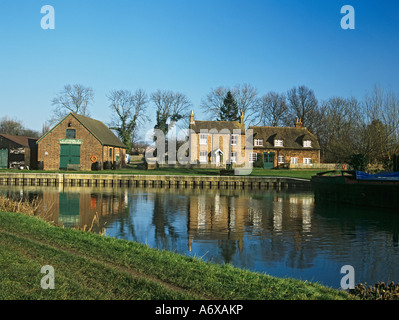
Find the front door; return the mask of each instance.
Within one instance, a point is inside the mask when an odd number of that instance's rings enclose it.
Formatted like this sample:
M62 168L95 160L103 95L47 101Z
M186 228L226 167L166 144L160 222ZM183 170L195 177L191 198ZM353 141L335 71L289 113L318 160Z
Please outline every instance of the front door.
M80 145L74 144L61 144L60 157L60 169L62 170L66 170L68 166L68 164L80 164Z
M265 169L270 169L274 168L274 164L275 154L274 152L265 152L264 154L263 152L264 168Z
M0 168L8 168L8 149L0 149Z

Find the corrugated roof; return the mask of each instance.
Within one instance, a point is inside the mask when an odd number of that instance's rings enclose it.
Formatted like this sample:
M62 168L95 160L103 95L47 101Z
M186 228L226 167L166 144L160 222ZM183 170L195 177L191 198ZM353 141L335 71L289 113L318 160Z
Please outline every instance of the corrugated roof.
M2 136L7 139L23 146L28 147L34 147L36 144L37 138L28 137L11 135L5 134L0 134L0 136Z
M88 117L73 113L71 113L74 117L94 135L103 145L127 148L125 144L121 142L119 138L102 122Z
M232 133L234 133L233 129L234 130L241 130L241 134L245 134L245 125L240 123L239 121L198 121L196 120L194 124L190 124L190 129L194 130L194 132L198 133L202 130L207 130L209 131L213 129L219 131L217 132L221 132L224 128L228 130Z
M263 139L263 149L264 148L274 148L274 140L279 139L283 140L283 148L302 149L304 140L312 140L312 147L306 149L320 149L320 146L316 137L311 133L304 127L300 128L296 127L273 127L255 126L251 126L247 129L253 129L254 139ZM262 148L262 147L254 147L255 148Z

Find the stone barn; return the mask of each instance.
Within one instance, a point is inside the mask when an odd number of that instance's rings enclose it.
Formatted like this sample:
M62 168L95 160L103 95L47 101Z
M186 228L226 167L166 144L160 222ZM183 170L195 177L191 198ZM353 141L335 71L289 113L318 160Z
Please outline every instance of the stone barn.
M126 147L108 127L103 122L84 116L73 113L70 113L37 141L38 147L38 165L45 170L89 170L114 169L125 165Z
M37 163L37 147L36 143L37 139L29 137L0 134L0 168L8 168L31 169L36 169Z

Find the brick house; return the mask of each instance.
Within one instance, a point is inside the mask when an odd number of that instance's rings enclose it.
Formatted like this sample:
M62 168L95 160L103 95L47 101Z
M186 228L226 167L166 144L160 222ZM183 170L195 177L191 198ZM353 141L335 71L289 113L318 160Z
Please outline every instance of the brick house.
M19 136L4 134L0 134L0 168L15 168L36 169L37 163L37 147L36 143L37 139L29 137Z
M84 116L73 113L70 113L60 121L37 141L38 147L38 164L42 166L44 170L60 170L73 169L88 170L96 168L100 169L103 167L107 169L113 166L125 166L126 147L108 127L103 122Z
M239 121L200 121L194 120L194 114L192 110L190 117L189 152L189 160L191 164L197 163L201 167L217 167L231 163L235 166L244 163L245 157L245 131L244 116L242 113Z
M320 147L317 138L304 127L301 121L297 119L296 127L278 127L252 126L248 128L253 130L253 152L250 156L250 161L255 162L261 153L263 156L263 168L290 167L311 167L315 163L320 163Z

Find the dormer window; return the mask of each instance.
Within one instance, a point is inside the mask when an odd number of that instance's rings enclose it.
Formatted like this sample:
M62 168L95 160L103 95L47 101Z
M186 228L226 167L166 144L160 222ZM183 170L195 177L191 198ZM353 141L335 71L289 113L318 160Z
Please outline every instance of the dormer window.
M306 148L311 148L312 146L312 141L310 140L304 140L303 143L303 147Z
M254 146L263 146L263 139L254 139Z
M278 139L274 140L274 146L277 147L283 147L283 140L276 140Z

